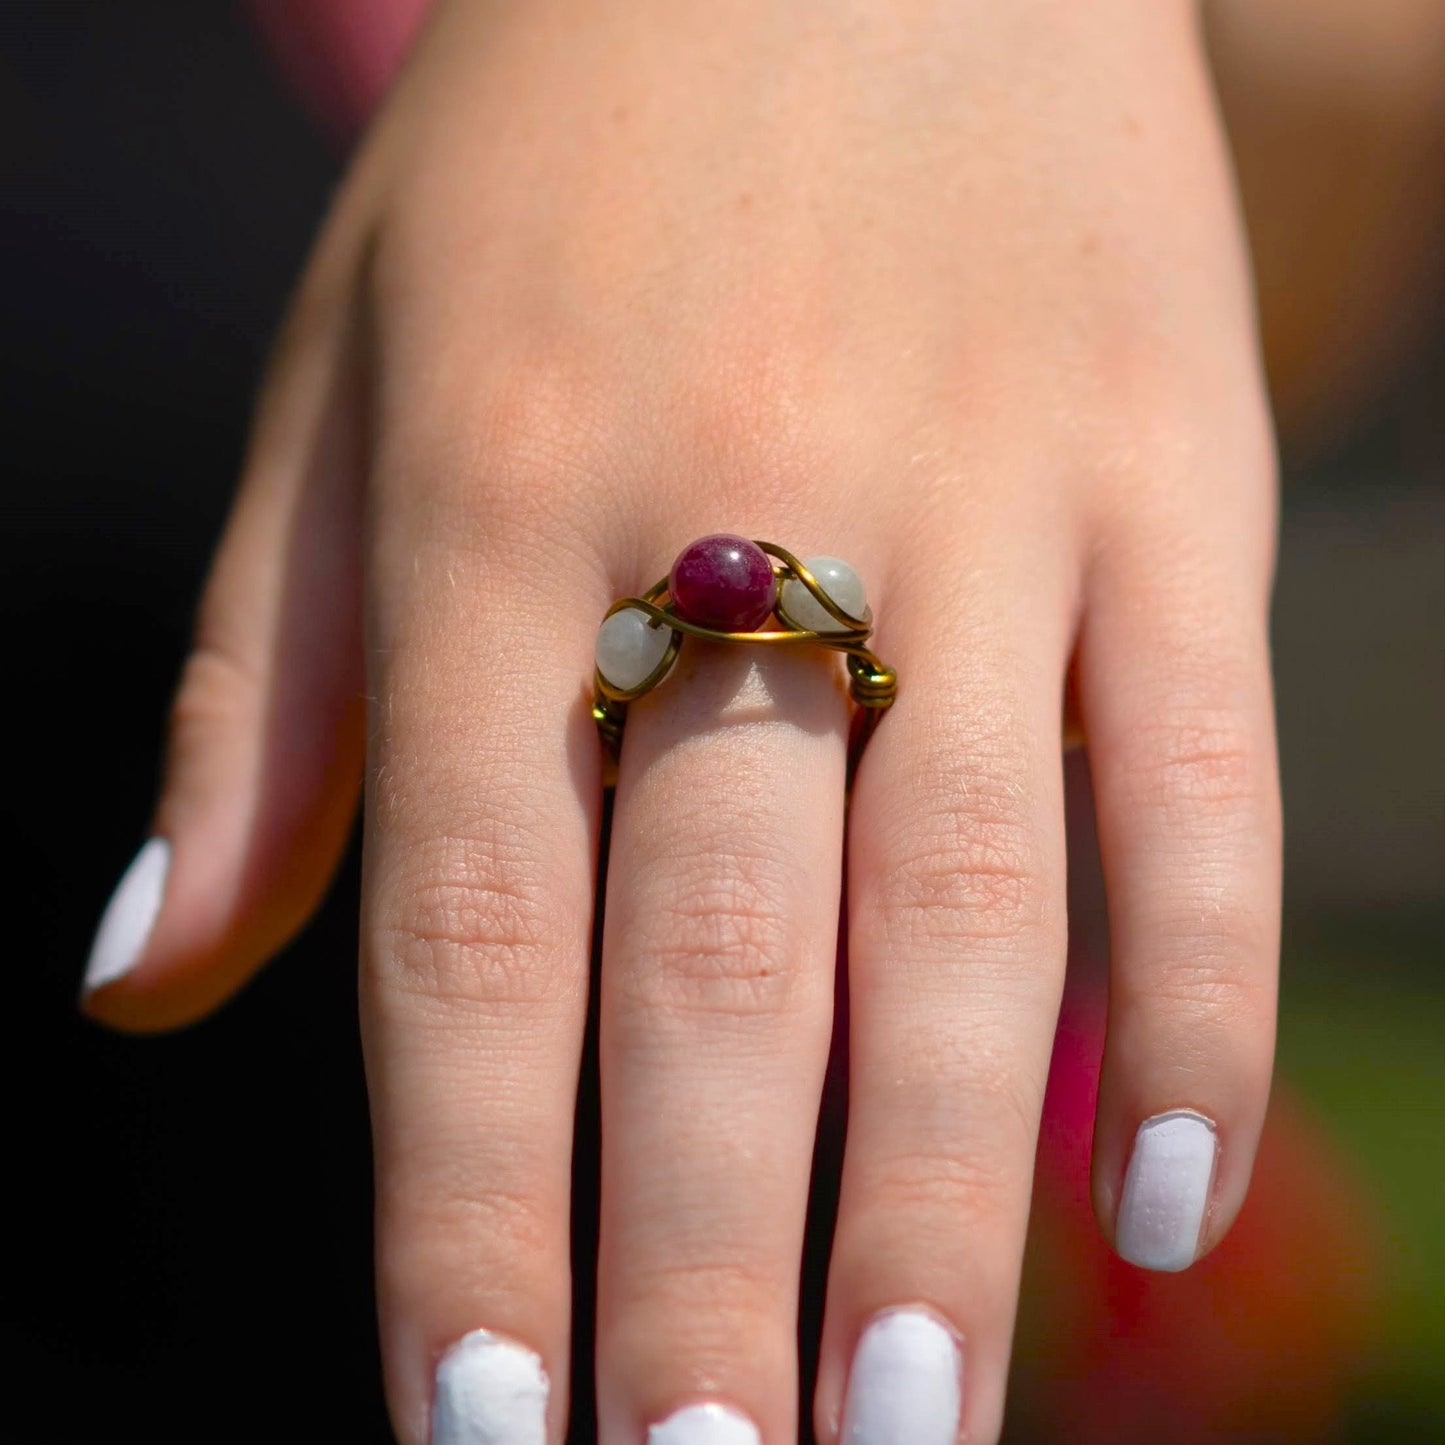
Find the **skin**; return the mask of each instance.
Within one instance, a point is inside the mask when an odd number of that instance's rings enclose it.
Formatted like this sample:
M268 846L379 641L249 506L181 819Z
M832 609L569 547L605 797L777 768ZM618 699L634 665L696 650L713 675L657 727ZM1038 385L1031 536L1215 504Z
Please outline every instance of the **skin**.
M96 1018L132 1030L179 1026L220 1003L302 924L329 880L366 777L361 1004L376 1144L380 1310L388 1396L403 1445L425 1441L433 1362L455 1338L483 1326L539 1350L554 1384L552 1439L566 1430L569 1164L602 798L601 755L586 707L595 628L611 599L647 586L693 536L724 529L849 558L868 583L878 653L898 668L903 688L862 759L843 840L847 699L833 654L688 644L676 675L633 708L618 780L603 941L601 1056L604 1149L597 1364L603 1441L629 1441L678 1404L705 1396L744 1409L776 1445L797 1431L794 1311L810 1152L831 1026L839 891L848 882L851 1113L814 1420L833 1442L853 1343L879 1308L923 1303L965 1340L965 1438L998 1436L1040 1106L1065 964L1062 702L1071 668L1093 773L1113 932L1110 1023L1094 1151L1096 1210L1110 1237L1132 1137L1144 1117L1186 1107L1215 1120L1222 1147L1201 1249L1219 1240L1241 1205L1265 1108L1273 1044L1280 822L1265 625L1275 525L1273 448L1233 190L1191 7L1149 0L997 5L638 0L623 11L565 0L440 5L335 203L281 339L178 699L158 830L176 850L162 912L138 968L87 1001Z

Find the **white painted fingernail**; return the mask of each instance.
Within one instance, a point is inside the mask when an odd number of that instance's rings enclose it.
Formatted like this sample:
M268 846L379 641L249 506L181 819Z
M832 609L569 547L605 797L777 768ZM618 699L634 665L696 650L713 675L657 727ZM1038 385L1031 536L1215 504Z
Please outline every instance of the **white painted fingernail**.
M463 1336L442 1358L436 1370L430 1445L545 1445L549 1383L538 1354L482 1328Z
M713 1403L685 1406L649 1428L646 1445L761 1445L761 1438L756 1426L744 1415L728 1407Z
M1196 1256L1216 1161L1218 1139L1212 1122L1193 1111L1173 1111L1148 1118L1138 1129L1125 1180L1116 1226L1116 1248L1121 1257L1137 1266L1158 1271L1180 1271L1191 1265Z
M163 838L152 838L142 847L121 878L103 913L92 945L83 980L83 992L88 992L119 979L131 970L142 954L160 909L171 859L171 845Z
M881 1314L866 1327L855 1352L848 1385L841 1437L842 1445L954 1445L961 1422L963 1356L957 1335L936 1318L922 1310L900 1309Z

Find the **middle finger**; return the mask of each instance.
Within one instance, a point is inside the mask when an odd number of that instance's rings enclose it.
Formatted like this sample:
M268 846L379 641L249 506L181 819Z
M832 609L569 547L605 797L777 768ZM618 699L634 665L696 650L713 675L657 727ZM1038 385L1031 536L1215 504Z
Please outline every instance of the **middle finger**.
M947 521L935 530L944 545L922 545L886 599L889 651L905 687L859 769L854 795L849 868L850 1099L846 1150L831 1263L816 1415L820 1438L856 1445L952 1445L961 1436L982 1445L998 1438L1039 1116L1063 978L1065 950L1061 703L1073 612L1070 539L1033 537L1023 518L997 529L980 515L971 531Z

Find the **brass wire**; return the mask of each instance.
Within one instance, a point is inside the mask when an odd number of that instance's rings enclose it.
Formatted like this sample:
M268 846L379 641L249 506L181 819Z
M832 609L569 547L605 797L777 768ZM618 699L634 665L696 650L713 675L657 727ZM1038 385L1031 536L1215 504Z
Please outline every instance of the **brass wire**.
M666 677L678 655L685 634L720 642L768 645L811 642L844 653L853 701L865 712L855 733L849 768L850 778L862 746L883 712L894 702L898 687L897 671L882 662L866 645L874 626L870 607L861 618L848 615L831 598L801 560L777 544L759 540L754 543L771 558L779 589L774 614L788 626L767 631L729 632L710 629L678 616L668 595L668 578L661 579L640 596L620 598L611 605L603 620L628 607L644 612L656 625L671 629L670 643L654 670L633 690L616 689L594 668L592 714L608 754L609 777L614 776L629 702L651 691ZM781 606L783 583L794 579L801 583L817 603L846 630L825 632L798 627Z

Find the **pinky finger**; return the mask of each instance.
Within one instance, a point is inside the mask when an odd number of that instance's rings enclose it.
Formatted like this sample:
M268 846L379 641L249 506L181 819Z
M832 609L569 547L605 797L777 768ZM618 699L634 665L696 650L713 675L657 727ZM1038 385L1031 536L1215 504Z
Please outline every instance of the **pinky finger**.
M1184 1269L1221 1239L1243 1202L1266 1109L1275 1036L1280 878L1280 821L1263 589L1218 582L1203 616L1196 595L1137 606L1138 580L1122 575L1101 580L1090 601L1080 651L1080 675L1109 905L1112 950L1108 1030L1095 1140L1094 1197L1101 1224L1123 1258L1148 1269Z

